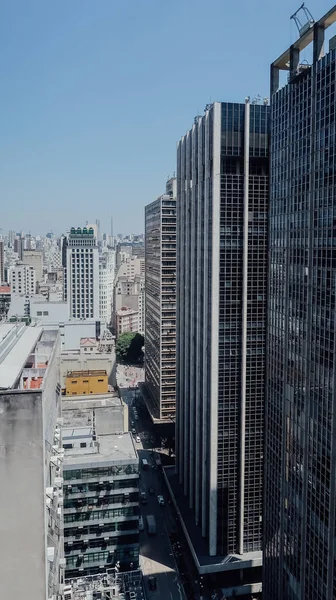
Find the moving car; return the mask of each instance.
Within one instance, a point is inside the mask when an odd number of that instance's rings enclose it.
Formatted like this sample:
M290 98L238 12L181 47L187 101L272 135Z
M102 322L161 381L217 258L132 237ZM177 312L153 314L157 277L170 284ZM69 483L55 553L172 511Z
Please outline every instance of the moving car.
M159 505L162 506L166 503L165 502L164 499L162 495L158 495L157 497Z
M148 585L150 590L156 590L157 586L157 580L155 576L149 576L148 581Z
M146 492L141 492L140 497L142 505L143 504L147 504L148 502L147 496Z

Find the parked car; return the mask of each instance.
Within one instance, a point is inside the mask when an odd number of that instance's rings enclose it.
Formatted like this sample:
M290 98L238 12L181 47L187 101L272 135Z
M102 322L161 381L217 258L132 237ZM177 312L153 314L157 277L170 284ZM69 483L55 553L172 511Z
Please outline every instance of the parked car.
M165 502L164 499L162 495L158 495L157 497L159 505L162 506L166 503Z
M150 590L156 590L157 586L157 581L156 576L150 576L148 579L148 585Z
M144 530L144 523L143 518L141 515L139 518L139 530L142 531Z
M136 443L141 443L141 439L139 435L137 435L135 439L136 441Z
M132 434L135 435L136 435L136 429L133 427L131 430Z

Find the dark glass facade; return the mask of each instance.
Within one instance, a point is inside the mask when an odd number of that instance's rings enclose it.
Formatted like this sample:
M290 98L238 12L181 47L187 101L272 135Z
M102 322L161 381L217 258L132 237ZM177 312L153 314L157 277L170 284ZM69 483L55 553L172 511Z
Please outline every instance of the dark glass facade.
M290 74L290 83L273 93L271 100L271 188L269 242L269 280L265 464L264 555L264 598L274 600L330 600L336 597L335 477L336 465L335 361L336 245L336 176L335 167L336 145L335 110L336 55L334 50L310 67L300 66Z
M268 170L268 105L215 103L206 109L205 116L196 118L194 126L179 143L177 162L177 423L176 431L177 461L179 479L203 535L207 539L210 555L241 555L251 553L251 565L261 565L262 505L263 422L265 359L266 310Z

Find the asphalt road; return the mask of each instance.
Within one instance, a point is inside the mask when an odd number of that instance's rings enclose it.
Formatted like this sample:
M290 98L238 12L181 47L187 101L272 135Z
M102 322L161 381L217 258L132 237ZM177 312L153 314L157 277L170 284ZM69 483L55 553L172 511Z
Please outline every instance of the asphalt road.
M143 573L146 593L149 600L184 600L183 588L176 570L176 566L169 539L168 532L174 524L174 520L170 512L170 507L167 503L168 498L164 488L163 476L158 469L153 469L153 461L152 452L141 449L142 444L138 444L140 461L145 457L149 463L148 471L141 470L140 485L140 492L144 491L147 493L148 504L140 505L140 511L144 521L144 530L140 534L140 562ZM156 535L148 535L146 524L146 517L149 513L155 516L157 531ZM155 575L157 579L157 587L156 591L149 591L148 580L149 575ZM165 499L165 506L160 506L157 499L157 494L162 494ZM149 486L155 490L155 496L148 495Z

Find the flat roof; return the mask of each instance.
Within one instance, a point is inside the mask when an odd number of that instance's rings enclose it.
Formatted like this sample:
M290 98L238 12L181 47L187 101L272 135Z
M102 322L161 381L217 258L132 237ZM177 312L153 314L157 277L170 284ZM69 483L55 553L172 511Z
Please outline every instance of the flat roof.
M126 433L119 435L114 434L101 436L97 441L97 451L93 453L89 450L87 453L85 448L65 450L64 461L63 463L66 470L84 468L89 468L93 466L107 466L112 463L115 464L128 464L131 460L131 464L137 463L139 459L134 444L133 439L130 433Z
M334 5L325 15L314 24L303 34L294 42L293 47L300 51L307 47L313 40L314 36L314 26L320 26L326 29L336 21L336 5ZM290 50L290 46L281 56L272 63L272 66L284 70L289 70Z
M25 327L25 328L21 335L0 364L0 389L5 389L12 388L18 379L27 361L42 333L43 329L42 327ZM1 336L1 328L6 327L5 325L0 327L0 338Z

